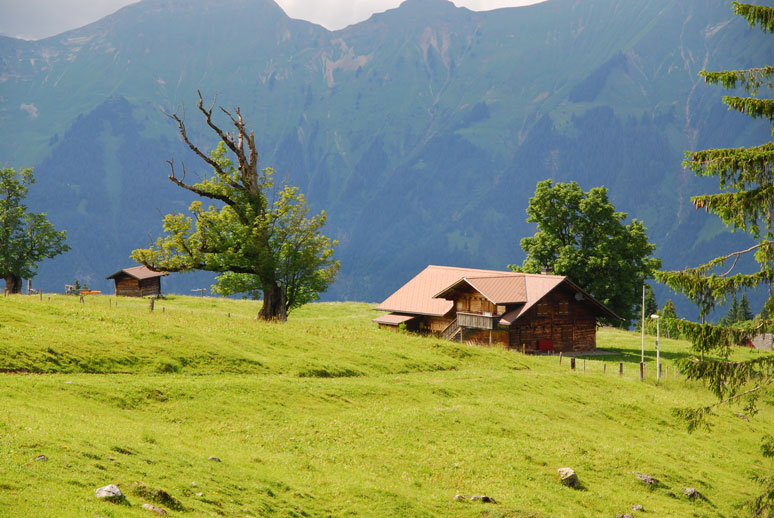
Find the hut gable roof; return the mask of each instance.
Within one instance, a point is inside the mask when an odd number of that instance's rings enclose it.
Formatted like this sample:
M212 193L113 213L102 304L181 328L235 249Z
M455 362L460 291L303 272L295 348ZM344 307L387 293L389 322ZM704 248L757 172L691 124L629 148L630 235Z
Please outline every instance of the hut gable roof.
M123 269L105 278L108 279L112 279L124 276L129 276L138 280L143 280L158 277L166 276L169 272L156 272L149 269L146 266L142 265Z
M420 315L439 316L447 315L453 306L453 301L432 297L441 291L467 276L474 277L483 277L495 275L521 275L508 272L430 265L405 284L379 305L376 310Z

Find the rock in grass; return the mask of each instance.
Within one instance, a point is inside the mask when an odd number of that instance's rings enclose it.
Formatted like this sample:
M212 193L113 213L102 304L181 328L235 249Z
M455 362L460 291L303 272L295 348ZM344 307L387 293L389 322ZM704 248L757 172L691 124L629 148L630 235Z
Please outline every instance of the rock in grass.
M467 496L462 494L458 494L454 496L453 500L456 501L463 501L467 500Z
M107 501L117 502L123 500L124 496L120 489L114 484L110 484L110 485L99 488L96 490L95 495L98 499L109 500Z
M641 505L634 505L632 508L633 511L636 512L640 511L644 511L644 507Z
M654 477L650 475L646 474L637 474L637 478L645 484L649 486L653 486L658 485L659 481Z
M167 511L162 508L151 504L145 503L143 505L142 503L142 508L153 512L159 515L167 515Z
M44 462L48 460L48 458L44 455L40 455L34 458L35 461L40 461Z
M564 468L559 468L558 472L560 476L562 484L569 487L576 488L579 486L579 481L578 477L576 473L573 469L568 467Z
M694 488L690 488L686 487L685 489L684 487L684 492L689 499L691 500L695 500L703 498L703 497L700 492L699 492Z
M497 502L491 497L484 495L473 495L475 496L471 496L470 500L473 501L478 501L484 503L491 503L496 504Z
M210 461L217 462L222 462L220 458L213 456L208 457L209 462Z
M627 513L628 514L622 514L617 516L616 518L633 518L633 516L632 515Z

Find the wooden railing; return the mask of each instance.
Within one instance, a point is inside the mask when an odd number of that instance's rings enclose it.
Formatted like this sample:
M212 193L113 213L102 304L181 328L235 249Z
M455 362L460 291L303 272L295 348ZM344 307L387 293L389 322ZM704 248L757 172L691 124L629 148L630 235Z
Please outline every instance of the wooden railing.
M460 330L459 326L457 324L457 320L455 319L443 330L441 334L443 339L451 341L456 335Z
M488 315L473 313L468 313L458 312L456 322L460 327L467 328L491 330L496 328L497 321L499 321L500 317L496 315Z

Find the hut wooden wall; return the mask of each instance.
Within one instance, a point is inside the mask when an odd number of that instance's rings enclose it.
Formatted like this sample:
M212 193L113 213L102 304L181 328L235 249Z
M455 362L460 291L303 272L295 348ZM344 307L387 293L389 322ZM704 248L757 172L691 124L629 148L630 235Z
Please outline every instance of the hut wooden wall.
M538 350L538 340L552 340L554 351L571 352L595 350L596 346L596 317L587 306L588 302L575 300L574 295L570 290L559 289L544 298L511 326L510 331L510 346L519 349L525 344L527 350Z
M139 283L142 296L159 296L161 293L160 282L160 277L151 278L142 280Z
M157 277L140 281L130 276L124 276L115 278L116 296L130 296L134 297L151 296L157 296L161 294L160 285L160 277Z
M139 281L129 276L124 276L115 278L116 296L127 296L138 297L142 296L140 289Z
M469 286L465 285L457 289L454 294L455 300L455 312L480 313L503 314L507 311L505 305L497 306L491 302L478 292Z

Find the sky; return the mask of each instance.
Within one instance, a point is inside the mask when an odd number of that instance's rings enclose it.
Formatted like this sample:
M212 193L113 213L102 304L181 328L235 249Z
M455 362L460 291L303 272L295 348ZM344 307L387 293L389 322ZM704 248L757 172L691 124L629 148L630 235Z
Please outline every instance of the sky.
M0 0L0 34L20 38L34 40L52 36L68 30L77 28L97 20L114 12L124 6L135 2L138 0ZM398 6L404 0L275 0L289 16L313 22L334 30L365 20L375 13L384 11ZM455 5L478 11L533 4L544 0L453 0Z

